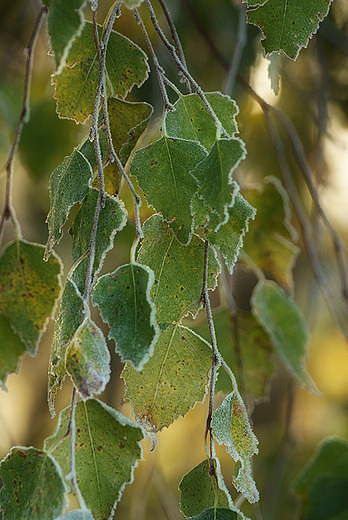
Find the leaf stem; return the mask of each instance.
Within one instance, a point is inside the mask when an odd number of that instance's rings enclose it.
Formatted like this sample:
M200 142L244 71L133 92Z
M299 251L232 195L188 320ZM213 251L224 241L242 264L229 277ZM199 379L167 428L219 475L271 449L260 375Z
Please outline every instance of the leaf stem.
M213 411L216 376L216 369L219 357L218 353L216 336L209 295L208 290L208 285L207 281L208 277L208 262L209 244L208 240L205 240L204 267L203 276L202 301L206 310L207 319L209 328L212 347L212 363L210 384L209 393L209 403L208 414L206 424L206 430L205 437L209 434L210 469L210 475L215 475L214 458L214 444L211 425Z
M24 88L22 106L16 128L14 138L4 170L6 171L6 190L4 207L0 222L0 244L2 239L5 222L11 219L16 229L17 236L21 236L20 227L11 204L13 168L13 161L19 145L23 125L29 121L30 115L30 90L32 75L34 52L37 39L44 17L48 11L47 6L43 5L40 10L37 18L27 47L24 51L27 58L24 84Z
M224 137L229 138L230 136L223 126L212 107L208 101L203 91L199 85L190 73L177 55L175 47L169 42L164 33L159 25L156 15L151 4L151 0L145 0L150 16L150 18L154 28L159 35L162 41L169 51L179 71L191 84L202 101L213 120L218 131L223 133Z
M222 92L228 95L230 95L232 91L236 78L243 51L246 45L247 41L246 5L243 3L238 4L239 10L238 30L237 37L237 41L231 61L228 69L225 78L223 87Z

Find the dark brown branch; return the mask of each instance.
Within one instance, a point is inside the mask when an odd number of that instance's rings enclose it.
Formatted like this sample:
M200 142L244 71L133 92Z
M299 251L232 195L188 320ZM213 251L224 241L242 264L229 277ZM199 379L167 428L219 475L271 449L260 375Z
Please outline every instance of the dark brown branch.
M13 170L13 161L20 141L23 124L29 122L30 112L30 91L34 53L36 42L44 17L48 13L48 8L44 4L41 8L37 18L27 47L25 51L27 58L24 84L24 88L22 106L15 132L13 143L6 163L4 169L6 172L6 189L4 209L2 215L0 223L0 243L2 236L5 222L11 218L17 229L17 234L20 233L16 219L11 204L12 182Z

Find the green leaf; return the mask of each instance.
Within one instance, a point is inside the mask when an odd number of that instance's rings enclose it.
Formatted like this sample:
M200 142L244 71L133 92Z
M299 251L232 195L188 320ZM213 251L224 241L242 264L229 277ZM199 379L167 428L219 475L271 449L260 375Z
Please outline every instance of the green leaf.
M103 333L89 318L86 318L76 331L72 340L66 352L66 360L65 358L66 369L79 393L82 398L87 398L102 393L110 378L110 356Z
M133 413L138 420L142 421L154 431L158 431L168 426L181 416L185 415L198 401L203 401L209 380L208 376L211 366L211 350L210 345L188 328L174 324L161 333L155 348L155 353L145 366L141 372L136 371L128 363L122 373L126 386L126 396L131 402Z
M0 384L2 389L6 391L6 381L9 374L16 372L19 367L20 359L26 351L25 345L11 327L11 322L9 318L3 314L0 313L0 335L1 339L0 348Z
M150 104L141 102L133 103L117 98L110 98L108 101L108 107L110 127L115 150L120 156L121 161L125 164L129 156L137 141L146 128L148 122L153 112L153 108Z
M218 248L221 252L225 260L228 271L232 274L234 266L237 260L240 250L243 246L243 238L249 229L249 218L255 219L256 210L238 193L236 193L234 205L228 209L229 215L229 221L216 232L211 231L207 233L207 238L211 244Z
M313 455L290 486L290 490L300 495L303 502L303 517L309 520L343 520L347 518L348 510L348 497L347 493L348 483L348 444L346 440L335 437L329 437L319 444Z
M64 64L70 49L76 37L80 35L84 25L83 10L86 4L86 0L44 0L44 2L49 8L47 20L48 30L52 49L55 55L56 63L59 73Z
M46 263L43 259L44 247L40 245L29 243L23 240L17 240L6 247L0 259L0 313L4 314L9 318L12 328L18 335L31 355L36 354L40 339L46 327L48 319L53 313L56 301L61 291L60 279L62 266L58 257L52 256Z
M254 481L252 476L251 461L251 457L259 452L257 447L258 441L250 427L247 413L243 402L237 391L232 391L224 400L221 405L217 408L213 414L212 423L212 432L219 444L224 444L228 453L229 453L235 462L235 474L233 478L233 483L237 490L242 493L247 499L251 503L258 501L259 495Z
M165 221L170 223L179 241L185 245L189 243L192 235L193 225L190 204L192 198L197 189L197 182L191 174L197 165L204 159L206 155L201 146L193 142L163 137L148 146L139 150L135 153L131 163L131 174L135 175L148 203L154 207L156 211L161 212Z
M176 239L173 231L163 221L160 215L153 215L143 225L144 237L138 257L139 262L148 266L154 271L155 280L151 295L157 310L156 317L160 327L164 328L174 321L176 321L190 310L198 311L200 304L204 265L204 240L194 235L188 247L181 245ZM215 289L217 282L217 276L220 270L220 266L212 250L209 250L209 258L208 289Z
M0 508L3 512L3 518L7 520L30 520L37 519L54 520L68 506L67 491L60 467L51 455L35 448L14 447L0 464L0 475L4 486L0 490Z
M69 157L65 157L63 163L54 170L51 176L50 183L50 209L46 221L48 225L49 234L46 247L45 259L47 259L51 253L55 244L59 242L62 236L62 229L67 220L71 207L84 199L88 192L89 185L93 176L92 166L79 149L75 149Z
M94 520L94 518L90 510L88 509L81 509L77 510L73 510L69 512L64 515L57 518L54 520Z
M62 387L66 374L65 362L66 350L76 331L82 322L83 319L84 307L83 299L76 289L76 285L68 278L66 281L59 309L58 315L56 319L49 363L48 380L48 403L51 416L55 416L54 402L58 389Z
M318 393L305 368L305 361L307 346L309 339L309 333L301 312L299 308L291 296L287 295L281 287L272 281L260 281L256 286L251 297L252 312L269 336L279 355L284 362L291 375L302 385L314 393Z
M234 138L232 139L221 139L216 141L210 151L208 156L200 163L192 173L197 180L199 186L197 196L201 199L206 211L210 226L216 233L229 219L229 209L234 204L236 189L232 181L232 174L246 154L244 144L240 139Z
M127 224L127 212L123 203L120 199L111 196L107 196L105 206L100 209L95 244L95 256L93 270L94 278L99 273L103 265L106 254L113 248L115 235L119 231ZM84 254L89 250L94 221L95 211L99 194L97 190L93 188L89 188L85 199L76 217L70 232L73 238L72 256L74 263ZM84 291L89 255L87 255L76 267L73 274L73 278L82 294Z
M102 319L111 326L109 337L114 339L116 344L116 351L120 354L122 361L130 361L137 370L141 370L153 353L154 347L158 337L159 331L156 321L156 308L150 296L154 281L154 273L146 266L135 263L121 266L112 273L102 276L99 280L93 292L92 299L94 305L98 305Z
M207 509L201 513L195 516L190 518L190 520L237 520L238 518L237 513L229 509L223 508L210 508L208 509Z
M225 492L218 488L217 487L215 477L209 474L210 466L210 460L205 460L194 468L183 477L179 485L179 490L181 491L180 510L186 517L190 517L200 513L206 509L214 506L219 507L229 508L229 501Z
M125 416L96 399L89 399L77 403L75 418L76 422L76 443L75 447L76 459L76 472L80 490L85 500L87 506L93 513L95 520L103 520L109 517L121 498L126 483L132 482L134 469L137 465L138 460L142 458L142 449L139 442L143 437L143 432L141 428ZM52 436L45 440L45 449L52 453L61 466L64 476L70 472L69 458L70 447L69 440L65 435L68 427L70 416L70 406L61 412L56 430Z
M249 232L244 240L243 249L252 260L264 271L271 274L279 283L291 288L293 284L292 271L299 249L293 242L297 240L297 235L291 223L291 215L289 197L278 179L271 177L266 177L261 184L256 187L244 191L245 196L251 205L255 207L257 211L255 220L250 226Z
M309 40L317 31L320 23L328 13L332 0L302 0L300 3L296 0L270 0L262 2L258 2L247 0L248 7L255 6L255 9L249 9L247 13L247 19L248 23L259 26L264 35L262 44L267 54L277 51L282 51L289 57L293 59L297 58L300 50L308 45Z
M135 7L141 6L139 5L144 1L142 0L123 0L123 3L128 7L132 9Z
M99 63L97 57L92 23L86 22L80 36L74 41L69 53L66 65L59 75L55 74L52 80L55 85L55 92L54 96L57 101L57 111L60 117L73 119L77 122L83 123L92 114L95 100L95 95L99 74ZM124 36L112 30L107 49L106 64L107 72L106 76L109 89L114 97L118 96L125 97L134 85L140 86L147 78L149 69L146 55L139 47ZM99 25L99 38L102 38L102 29Z
M230 312L222 310L214 314L214 320L219 350L225 362L231 367L238 367L239 360L241 360L244 379L244 387L250 406L254 401L258 402L267 396L270 380L274 374L275 369L273 361L274 352L271 342L269 338L261 326L251 314L246 314L238 313L234 319ZM216 385L216 391L221 391L226 394L231 391L231 379L222 366L219 370L219 376ZM202 326L195 328L196 332L206 339L210 338L209 328L207 323ZM235 369L235 375L237 382L239 388L240 386L240 375L239 370ZM236 343L236 336L238 339L238 346Z
M164 127L165 133L168 137L184 139L199 142L208 152L219 137L215 124L211 116L207 110L198 94L194 94L182 95L174 105L175 111L167 112L164 123ZM235 118L239 110L234 100L229 97L218 92L205 93L205 95L208 101L221 122L223 126L231 137L238 131Z

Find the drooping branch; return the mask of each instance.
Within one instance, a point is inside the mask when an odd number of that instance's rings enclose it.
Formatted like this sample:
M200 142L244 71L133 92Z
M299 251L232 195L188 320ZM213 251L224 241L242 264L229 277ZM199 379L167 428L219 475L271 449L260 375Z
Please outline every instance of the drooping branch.
M30 116L30 91L34 53L38 35L45 15L47 14L48 10L47 6L43 5L40 10L37 18L27 47L24 51L27 57L26 66L23 97L22 106L15 132L14 138L7 161L4 167L6 174L6 190L4 207L0 223L0 244L1 242L5 222L11 219L17 231L17 235L20 235L20 231L19 224L15 217L14 211L11 205L12 184L13 170L13 161L18 148L24 123L28 123Z

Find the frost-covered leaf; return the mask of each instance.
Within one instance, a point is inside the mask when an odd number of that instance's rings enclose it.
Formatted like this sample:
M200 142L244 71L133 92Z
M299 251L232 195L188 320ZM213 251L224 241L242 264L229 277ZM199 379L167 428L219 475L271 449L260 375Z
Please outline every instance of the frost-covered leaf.
M51 455L35 448L14 447L0 464L0 475L4 486L0 490L0 509L3 513L4 520L32 520L37 519L54 520L68 505L67 490L60 467Z
M57 111L60 117L73 119L77 122L83 123L93 111L96 90L99 74L99 63L97 57L92 23L86 22L80 36L74 41L69 53L66 65L60 74L52 76L55 87L55 92L54 96L57 101ZM106 61L107 77L107 84L112 95L124 97L131 90L134 85L140 86L147 78L148 73L147 56L139 47L124 36L112 30L107 49ZM102 34L102 29L99 25L99 39Z
M220 507L229 508L229 501L225 492L217 487L215 477L209 474L210 466L210 460L205 460L188 472L182 479L179 485L179 489L181 492L180 507L181 511L186 517L190 517L200 513L206 509L213 507Z
M139 150L135 153L131 163L131 174L135 175L148 203L154 207L156 211L161 212L165 221L170 223L179 241L183 244L189 243L193 229L193 225L190 204L192 198L197 189L197 182L191 174L194 169L206 156L201 146L193 142L163 137L148 146Z
M175 111L167 112L164 123L164 129L165 133L168 137L185 139L198 142L209 151L217 139L221 136L217 134L217 129L211 116L197 93L180 96L178 100L174 105ZM229 97L218 92L205 93L208 101L221 122L223 126L231 137L238 131L235 118L239 110L234 100Z
M153 349L158 337L158 326L156 322L156 309L151 297L151 292L154 282L154 275L151 269L143 265L136 263L121 266L112 273L103 276L99 279L93 292L92 299L94 305L98 305L102 319L111 326L109 337L114 339L116 344L116 351L120 354L122 361L130 361L137 370L141 370L143 366L153 354Z
M87 3L86 0L44 0L44 2L49 8L47 23L51 46L54 53L58 70L63 66L74 40L82 31L84 24L83 9Z
M94 520L94 518L90 510L88 509L80 509L76 510L73 510L69 512L64 515L57 518L54 520Z
M57 318L56 319L49 363L48 380L48 403L51 415L55 416L54 405L54 400L59 388L61 388L66 375L65 358L67 348L76 331L83 320L84 305L81 295L76 292L76 285L67 279L61 301Z
M65 157L63 163L56 168L51 175L50 184L50 210L46 220L48 224L49 235L47 241L45 257L48 258L55 244L59 242L62 236L62 229L67 220L71 207L75 204L82 201L87 194L89 185L93 176L92 166L79 149L75 149L69 157Z
M278 282L288 287L292 287L292 269L299 250L293 242L297 239L297 234L290 222L291 218L289 199L279 180L273 177L267 177L255 188L248 189L243 192L248 201L257 211L255 220L250 225L249 231L244 240L243 249L262 270L273 275Z
M155 353L145 366L141 372L136 371L128 363L122 373L126 386L126 396L131 402L133 412L137 419L143 422L155 431L160 431L163 427L168 426L181 416L185 415L198 401L203 401L204 399L209 379L208 374L211 367L211 350L210 345L188 328L174 324L161 333L155 348Z
M238 360L242 360L242 366L245 392L248 397L248 401L251 405L253 401L260 401L267 393L270 380L274 373L275 369L273 360L274 352L270 339L256 319L250 314L246 314L238 313L234 319L229 312L223 310L214 314L214 321L219 349L222 356L225 361L233 370L239 387L240 387L240 376L238 368ZM216 391L221 391L226 394L231 391L231 379L222 366L219 370L219 376L216 383ZM210 336L208 324L195 328L196 332L208 340ZM238 345L236 345L236 336L238 339Z
M84 398L92 397L103 392L110 378L110 356L103 333L89 318L86 318L76 331L66 351L65 363L67 372L70 376L81 397Z
M238 516L236 512L226 508L210 508L195 516L190 518L190 520L237 520Z
M284 362L291 375L302 385L308 389L316 393L317 391L306 370L305 363L309 333L302 314L299 308L291 296L286 294L282 288L273 281L266 280L258 283L253 292L251 300L253 314L268 334L280 357Z
M121 498L125 485L133 480L133 472L138 460L142 458L142 449L139 443L143 437L143 433L140 427L120 413L98 400L94 399L77 402L75 418L76 422L76 442L75 446L76 460L76 472L80 490L85 500L87 506L93 513L95 520L103 520L109 518L117 503ZM69 438L65 436L70 418L70 406L61 412L56 430L52 436L45 440L45 447L57 460L62 468L64 476L70 472L69 454L70 450Z
M229 209L233 206L237 189L232 181L232 174L246 154L244 143L238 138L231 139L220 139L215 142L208 155L196 168L192 173L198 182L198 190L197 195L201 202L209 222L209 227L216 232L229 220Z
M95 244L95 256L93 270L93 275L96 276L101 269L107 252L113 248L115 234L122 229L127 223L127 212L123 203L120 199L111 196L107 196L105 206L100 209ZM72 256L74 263L89 249L94 221L95 211L99 194L97 190L93 188L89 188L85 199L76 217L70 232L73 238ZM73 274L73 278L82 294L84 290L87 269L89 258L88 254L77 266Z
M133 103L117 98L110 98L108 101L108 107L110 126L114 147L117 153L119 153L121 161L125 163L140 136L146 128L148 122L154 110L150 104L141 102Z
M204 265L204 240L194 235L188 247L181 245L176 239L173 231L163 221L160 215L153 215L143 225L144 237L138 257L139 262L148 266L155 272L155 280L151 295L157 310L156 318L160 327L164 328L190 310L195 312L200 306ZM215 289L217 282L217 276L220 270L219 264L212 250L209 251L208 289Z
M264 34L262 45L267 53L278 51L282 51L288 56L293 59L297 58L300 50L308 45L309 40L317 31L320 23L328 13L332 0L286 0L270 0L262 2L258 2L247 0L248 7L256 7L248 9L247 16L248 23L259 26Z
M51 316L61 289L60 281L61 269L61 263L57 256L52 256L46 263L43 259L44 247L40 245L26 242L22 240L17 240L9 245L4 251L0 259L0 312L9 318L12 328L18 335L31 355L35 356L41 336L45 329L48 318Z
M233 268L237 260L240 250L243 246L243 238L249 229L249 220L255 218L256 210L245 200L241 194L236 193L234 205L228 209L229 215L229 219L226 224L221 227L217 232L210 231L207 233L207 237L211 244L218 248L221 252L225 260L228 271L232 274Z
M348 514L348 445L347 441L338 437L328 437L321 442L310 459L290 486L290 491L294 492L301 496L303 508L303 517L309 520L344 520Z
M221 405L217 408L213 414L212 423L212 432L219 444L224 444L228 453L231 455L235 463L235 469L233 479L233 483L237 490L242 493L250 503L257 502L259 495L255 483L252 476L251 457L259 452L257 446L258 442L250 426L247 413L243 402L238 393L234 389L224 400Z
M6 382L8 375L16 371L19 366L21 357L26 351L25 345L11 327L11 323L9 318L3 314L0 313L0 336L1 340L0 345L0 385L3 390L6 390Z

